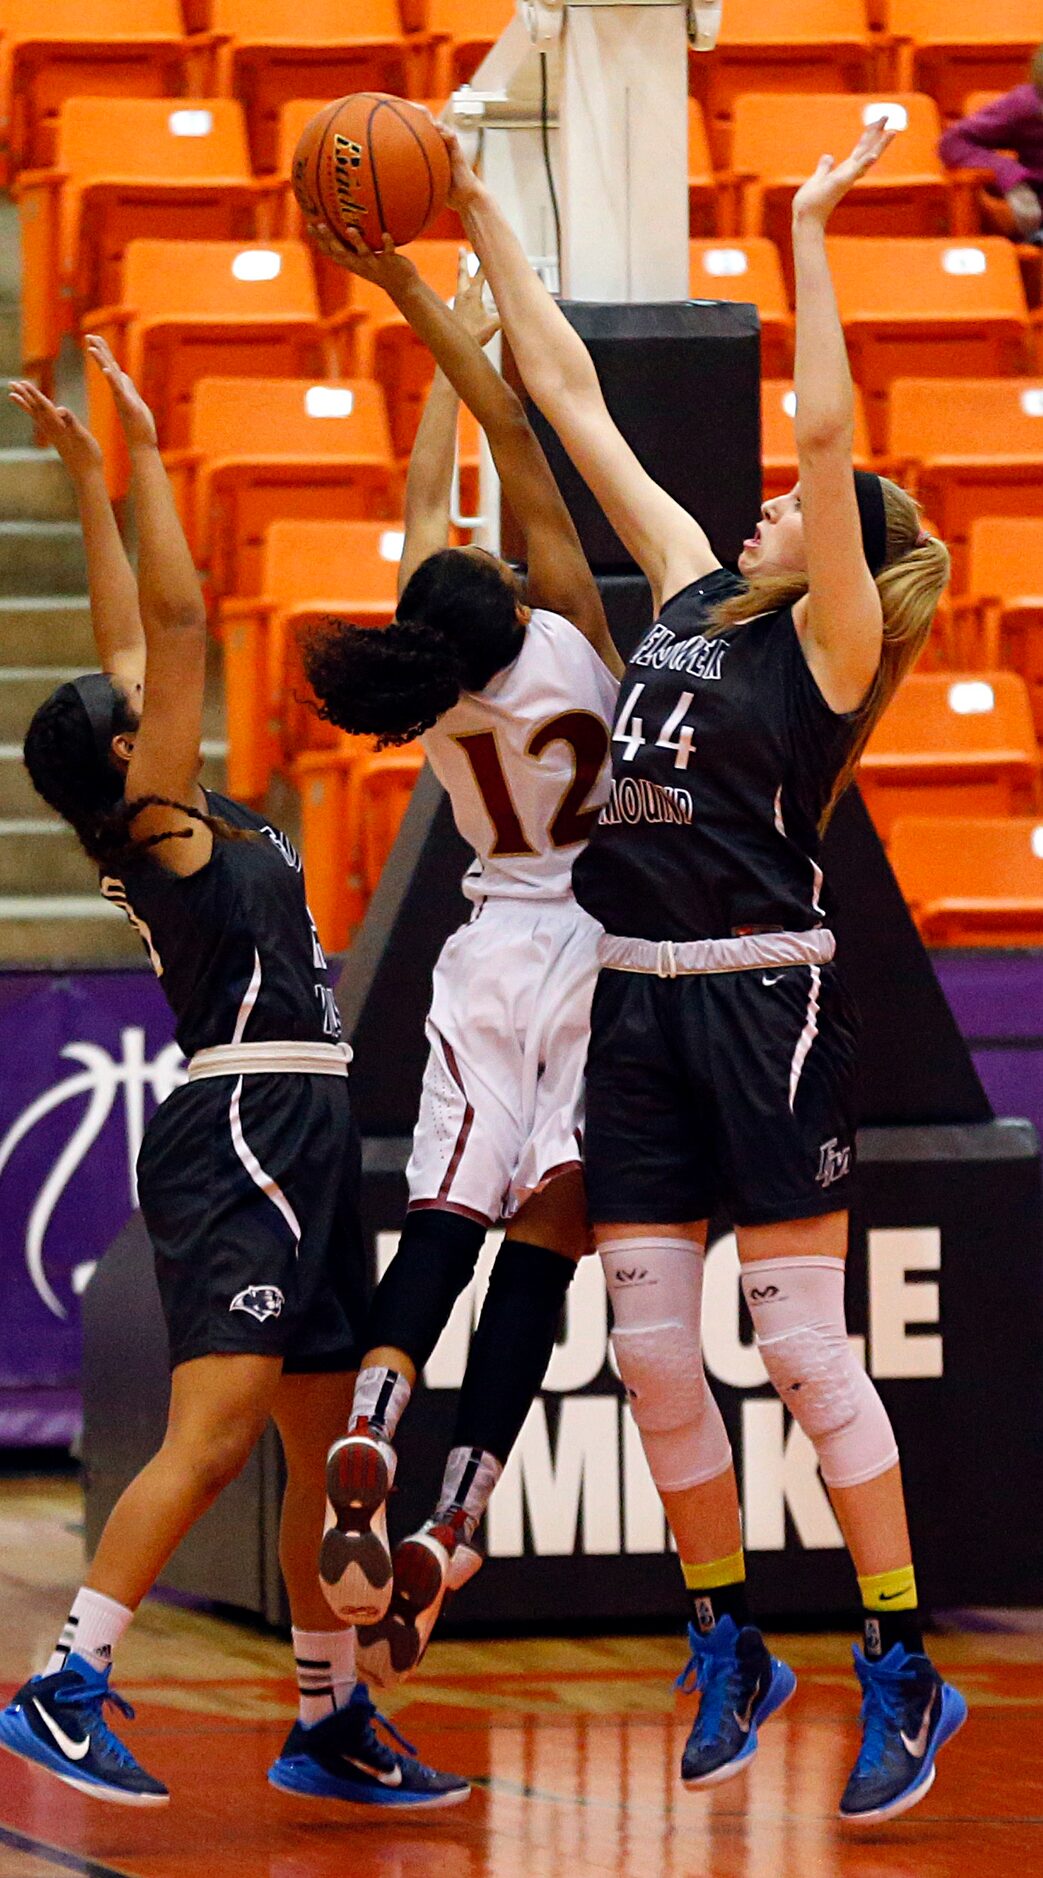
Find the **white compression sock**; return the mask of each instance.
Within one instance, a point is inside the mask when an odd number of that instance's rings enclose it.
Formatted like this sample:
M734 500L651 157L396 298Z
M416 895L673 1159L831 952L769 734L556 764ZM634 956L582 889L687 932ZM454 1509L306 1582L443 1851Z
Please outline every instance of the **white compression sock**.
M360 1369L357 1377L348 1428L350 1434L361 1419L367 1419L375 1433L383 1435L389 1442L393 1442L398 1423L411 1395L411 1386L403 1375L393 1369L379 1365Z
M50 1658L43 1673L48 1676L64 1669L67 1657L74 1652L101 1673L110 1667L115 1649L131 1621L134 1612L116 1601L87 1587L81 1587L77 1593L57 1645Z
M503 1470L502 1463L491 1453L477 1448L457 1447L451 1451L447 1461L440 1495L435 1514L436 1521L446 1520L458 1509L464 1516L459 1522L461 1536L465 1544L470 1543Z
M356 1638L353 1627L314 1632L292 1627L292 1638L299 1695L299 1719L306 1728L324 1719L347 1703L357 1682L355 1659Z

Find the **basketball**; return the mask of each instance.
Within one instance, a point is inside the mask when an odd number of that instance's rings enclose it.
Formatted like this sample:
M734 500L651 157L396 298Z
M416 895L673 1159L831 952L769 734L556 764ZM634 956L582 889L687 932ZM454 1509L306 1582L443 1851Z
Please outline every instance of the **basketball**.
M322 220L341 241L351 230L357 231L370 249L378 250L386 233L400 247L419 237L442 210L450 185L450 163L445 147L427 112L407 101L381 93L362 92L339 99L322 110L306 125L296 148L292 172L294 192L304 215L311 220Z

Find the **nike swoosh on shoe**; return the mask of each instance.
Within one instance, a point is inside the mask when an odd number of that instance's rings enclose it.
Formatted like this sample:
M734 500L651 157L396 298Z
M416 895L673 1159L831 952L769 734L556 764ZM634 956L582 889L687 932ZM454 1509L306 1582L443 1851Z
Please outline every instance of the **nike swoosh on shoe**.
M74 1742L64 1731L60 1725L39 1701L33 1697L33 1704L61 1751L70 1759L77 1762L83 1760L90 1751L91 1741L90 1735L78 1742Z
M393 1770L385 1773L366 1763L348 1756L344 1756L347 1764L366 1774L383 1786L393 1788L401 1786L403 1777L401 1765L396 1764Z
M923 1757L927 1748L934 1709L936 1692L933 1691L925 1709L920 1728L915 1737L911 1740L904 1730L901 1731L901 1740L909 1754L920 1761Z

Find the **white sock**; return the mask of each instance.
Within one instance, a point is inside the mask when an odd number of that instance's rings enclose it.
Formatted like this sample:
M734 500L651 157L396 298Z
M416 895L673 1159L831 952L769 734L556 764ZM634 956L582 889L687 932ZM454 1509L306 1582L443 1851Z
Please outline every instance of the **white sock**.
M115 1649L132 1619L133 1612L116 1601L87 1587L81 1587L74 1600L69 1616L43 1673L48 1676L64 1669L68 1657L73 1651L101 1673L111 1666Z
M464 1544L470 1542L503 1469L498 1459L489 1452L477 1448L459 1447L452 1450L447 1462L435 1517L436 1521L443 1521L462 1514L456 1521Z
M359 1371L355 1387L348 1431L352 1432L359 1421L365 1418L371 1425L374 1432L392 1442L400 1419L413 1389L404 1376L394 1369L380 1365L364 1368Z
M303 1726L309 1727L326 1718L347 1703L357 1682L355 1659L356 1636L353 1628L314 1632L292 1627L292 1637L299 1694L299 1717Z

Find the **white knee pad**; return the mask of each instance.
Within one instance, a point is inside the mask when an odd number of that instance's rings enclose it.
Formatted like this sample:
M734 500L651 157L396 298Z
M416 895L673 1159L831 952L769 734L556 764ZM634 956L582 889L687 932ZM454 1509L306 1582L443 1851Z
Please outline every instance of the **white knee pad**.
M814 1255L806 1257L759 1260L742 1268L742 1285L756 1334L757 1345L773 1385L816 1449L823 1479L829 1487L853 1487L882 1474L899 1460L891 1423L876 1388L852 1352L847 1336L844 1308L844 1261Z
M731 1448L721 1414L706 1380L701 1351L701 1310L704 1254L688 1240L655 1236L651 1229L647 1236L614 1241L599 1248L614 1315L611 1343L653 1478L660 1491L678 1491L713 1479L731 1466Z

